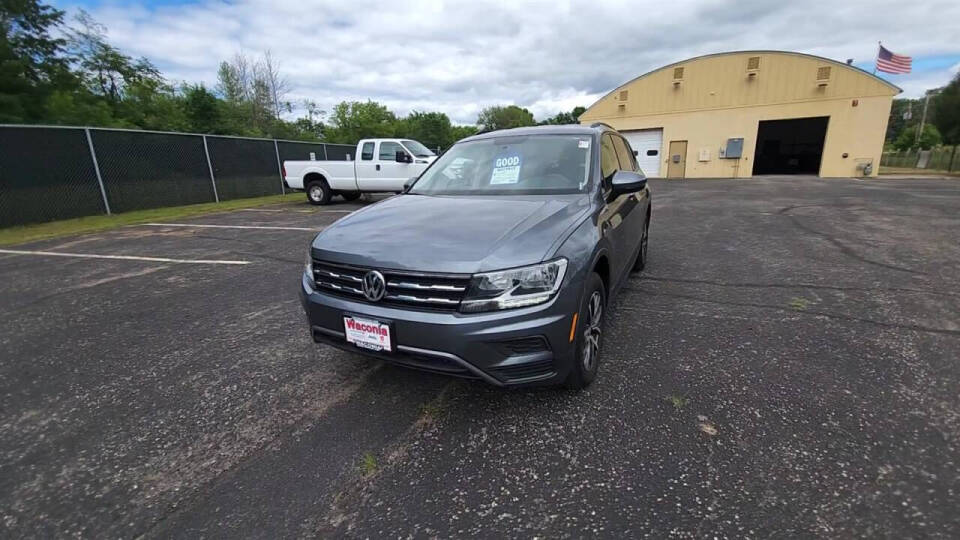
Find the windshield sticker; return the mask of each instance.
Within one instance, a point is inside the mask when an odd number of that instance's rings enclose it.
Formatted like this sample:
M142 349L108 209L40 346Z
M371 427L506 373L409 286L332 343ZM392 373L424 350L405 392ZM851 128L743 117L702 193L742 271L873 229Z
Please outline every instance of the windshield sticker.
M515 184L518 182L521 164L521 159L519 155L514 154L512 155L502 155L496 158L494 167L490 181L490 185L509 184Z
M590 146L590 141L588 140L579 140L578 143L578 148L583 149L588 149Z

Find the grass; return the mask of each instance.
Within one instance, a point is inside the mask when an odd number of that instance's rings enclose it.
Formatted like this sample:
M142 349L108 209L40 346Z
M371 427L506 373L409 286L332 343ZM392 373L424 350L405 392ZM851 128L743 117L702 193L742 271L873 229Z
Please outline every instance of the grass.
M676 410L681 411L689 403L689 399L683 396L672 395L664 399L671 403Z
M78 234L98 232L134 224L177 219L187 217L286 202L303 201L303 195L298 193L231 200L218 203L208 203L133 211L119 214L91 216L65 220L0 229L0 246L16 244Z
M796 310L804 310L810 305L810 301L804 298L800 297L793 297L789 303L790 307Z
M378 463L375 455L369 452L365 452L363 456L360 465L360 469L363 476L370 476L377 472L378 468Z

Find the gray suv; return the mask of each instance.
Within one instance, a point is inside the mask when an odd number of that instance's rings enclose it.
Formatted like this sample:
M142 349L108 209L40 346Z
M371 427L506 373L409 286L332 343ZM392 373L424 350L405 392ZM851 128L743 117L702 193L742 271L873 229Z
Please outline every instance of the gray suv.
M311 243L302 280L302 299L314 341L417 369L482 380L498 386L565 383L577 389L589 385L597 376L606 310L610 299L632 271L642 270L646 263L651 207L650 191L627 141L611 127L595 126L541 126L484 133L457 142L406 188L404 193L358 210L323 230Z

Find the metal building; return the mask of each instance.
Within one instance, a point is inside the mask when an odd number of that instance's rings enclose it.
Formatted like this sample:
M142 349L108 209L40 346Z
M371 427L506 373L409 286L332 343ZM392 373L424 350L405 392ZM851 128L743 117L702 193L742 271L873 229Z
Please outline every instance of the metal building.
M765 174L815 174L823 177L876 176L879 164L892 100L901 90L897 86L851 65L808 54L779 51L745 51L707 55L672 64L637 77L600 98L580 118L581 123L605 122L624 133L637 153L642 168L648 176L677 178L744 177Z

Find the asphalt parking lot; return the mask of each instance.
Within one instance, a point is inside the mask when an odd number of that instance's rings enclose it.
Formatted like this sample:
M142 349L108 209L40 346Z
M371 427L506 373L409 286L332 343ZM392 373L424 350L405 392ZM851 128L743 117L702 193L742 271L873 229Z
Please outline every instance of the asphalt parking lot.
M20 246L18 250L120 257L86 258L0 253L0 536L169 537L389 536L710 537L958 537L960 527L960 181L935 179L825 180L810 178L758 178L750 180L655 181L649 268L626 284L610 312L599 380L580 394L559 389L509 390L392 367L342 351L317 348L310 339L296 295L306 247L313 233L365 203L312 207L304 203L258 208Z

